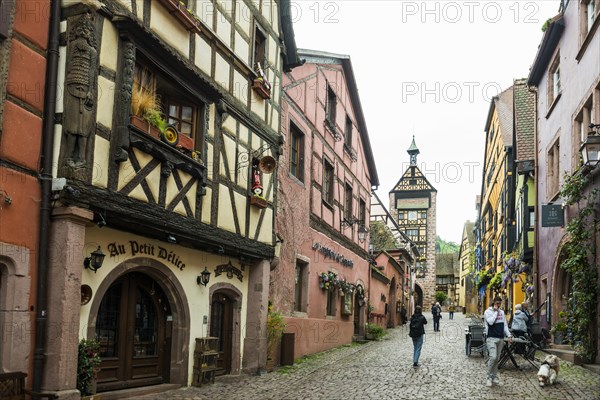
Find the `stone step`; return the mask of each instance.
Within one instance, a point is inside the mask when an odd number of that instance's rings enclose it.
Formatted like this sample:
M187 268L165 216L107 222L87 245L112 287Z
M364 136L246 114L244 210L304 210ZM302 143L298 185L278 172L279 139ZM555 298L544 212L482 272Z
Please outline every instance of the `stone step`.
M102 400L109 400L128 399L132 397L145 395L150 394L155 394L164 392L170 390L178 389L181 386L177 384L159 384L157 385L149 386L105 392L96 395L95 399Z
M566 349L562 348L558 348L554 344L552 347L544 350L545 352L556 355L563 360L568 361L574 364L578 365L582 365L583 363L580 357L576 355L574 350L570 346L566 346Z

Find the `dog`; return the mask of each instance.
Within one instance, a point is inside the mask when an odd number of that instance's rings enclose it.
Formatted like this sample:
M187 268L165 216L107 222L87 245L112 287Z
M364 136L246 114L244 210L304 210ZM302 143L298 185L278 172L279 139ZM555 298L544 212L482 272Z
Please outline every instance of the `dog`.
M560 370L559 358L554 355L547 355L541 365L539 370L537 374L540 386L543 387L547 385L552 385L555 383L558 374Z

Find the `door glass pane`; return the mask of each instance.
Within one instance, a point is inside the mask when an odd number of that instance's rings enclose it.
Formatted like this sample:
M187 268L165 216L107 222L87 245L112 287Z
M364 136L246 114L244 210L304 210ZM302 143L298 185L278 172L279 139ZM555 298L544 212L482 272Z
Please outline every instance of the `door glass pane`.
M211 326L210 335L213 337L219 337L217 349L220 351L223 351L223 330L224 308L224 304L218 301L213 301L211 309Z
M136 291L135 318L134 343L134 356L148 356L157 354L157 317L156 312L152 298L138 287Z
M96 336L100 343L100 357L118 357L118 338L121 295L122 285L118 284L111 287L107 292L103 298L99 308L96 324Z

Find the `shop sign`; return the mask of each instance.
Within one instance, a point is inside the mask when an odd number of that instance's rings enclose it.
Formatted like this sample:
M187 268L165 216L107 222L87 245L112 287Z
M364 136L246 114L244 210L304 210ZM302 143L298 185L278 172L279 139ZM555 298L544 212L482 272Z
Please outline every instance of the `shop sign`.
M128 253L133 257L140 254L143 255L153 256L166 261L181 271L187 266L180 258L178 254L161 246L147 243L140 243L136 241L129 241L128 244L123 244L115 242L108 244L107 248L109 252L109 257L115 257L121 255L127 255Z
M324 246L319 243L313 243L312 249L320 252L325 258L329 258L345 266L349 267L353 267L353 261L346 258L342 255Z
M560 227L564 226L564 213L562 205L557 205L550 204L546 205L542 205L542 227Z

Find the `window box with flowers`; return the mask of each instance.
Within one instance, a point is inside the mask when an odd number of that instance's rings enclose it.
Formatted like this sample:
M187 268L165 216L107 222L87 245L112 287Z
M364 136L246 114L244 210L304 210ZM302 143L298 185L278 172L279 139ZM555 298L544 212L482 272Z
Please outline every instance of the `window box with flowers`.
M189 30L197 33L201 33L200 24L200 20L191 10L187 8L185 2L178 0L158 0L169 12L172 15L184 26Z
M271 98L271 84L268 82L267 77L263 69L259 63L257 63L255 71L258 76L253 81L252 88L262 99L266 100Z

